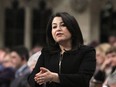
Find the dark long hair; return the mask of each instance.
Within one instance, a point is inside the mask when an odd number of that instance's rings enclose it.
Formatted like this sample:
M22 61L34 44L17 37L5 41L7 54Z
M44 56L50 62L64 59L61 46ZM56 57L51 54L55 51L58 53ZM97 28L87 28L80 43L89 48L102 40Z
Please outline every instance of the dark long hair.
M47 35L47 38L46 36L47 40L47 44L49 47L54 49L59 47L59 46L55 41L53 38L51 33L52 29L52 22L55 16L56 17L61 17L64 23L71 34L72 35L71 39L72 37L72 50L76 49L81 45L83 44L83 39L81 31L79 26L75 18L69 14L65 12L61 12L54 14L50 19L47 26L47 33L46 31Z

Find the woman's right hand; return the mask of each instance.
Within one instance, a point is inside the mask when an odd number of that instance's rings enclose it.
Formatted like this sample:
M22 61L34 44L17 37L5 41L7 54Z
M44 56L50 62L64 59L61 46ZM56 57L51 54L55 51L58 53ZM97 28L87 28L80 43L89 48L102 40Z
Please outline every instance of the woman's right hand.
M55 82L59 83L59 78L57 73L52 72L49 70L43 67L40 67L40 72L36 74L34 80L35 78L35 80L39 85L44 84L47 82Z

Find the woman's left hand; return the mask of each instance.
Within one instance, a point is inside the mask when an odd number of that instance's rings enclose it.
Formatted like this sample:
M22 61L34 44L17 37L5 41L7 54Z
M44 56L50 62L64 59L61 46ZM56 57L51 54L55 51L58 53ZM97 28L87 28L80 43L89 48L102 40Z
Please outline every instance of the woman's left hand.
M35 80L39 85L43 84L47 82L51 82L54 81L54 82L59 81L58 74L56 73L54 73L47 69L43 67L40 67L40 72L36 74L34 80L35 78ZM56 80L57 81L55 81L55 80Z

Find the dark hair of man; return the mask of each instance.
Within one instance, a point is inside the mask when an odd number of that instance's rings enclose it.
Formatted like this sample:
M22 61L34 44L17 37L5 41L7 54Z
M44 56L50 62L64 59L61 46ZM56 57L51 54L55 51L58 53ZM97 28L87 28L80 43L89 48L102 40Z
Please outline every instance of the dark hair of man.
M82 43L83 45L83 39L81 31L79 26L75 18L67 13L65 12L59 12L61 13L57 13L52 16L48 23L47 28L47 37L46 37L47 39L47 43L50 48L57 49L59 46L58 45L54 40L51 33L52 29L52 22L55 16L56 17L61 17L64 23L71 34L72 35L71 39L72 37L72 50L74 50L78 48Z
M15 52L22 58L20 59L25 59L27 61L29 57L29 53L27 48L23 46L17 46L13 48L12 48L10 52Z

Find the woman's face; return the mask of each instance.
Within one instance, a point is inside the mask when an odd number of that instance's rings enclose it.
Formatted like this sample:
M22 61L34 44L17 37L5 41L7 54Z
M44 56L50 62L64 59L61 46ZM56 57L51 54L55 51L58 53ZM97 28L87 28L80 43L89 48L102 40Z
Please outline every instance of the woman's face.
M71 34L68 30L63 21L61 17L55 17L52 22L52 35L54 40L59 43L66 42L71 42Z
M100 65L104 62L105 58L105 56L102 52L98 51L96 51L96 61L98 65Z

